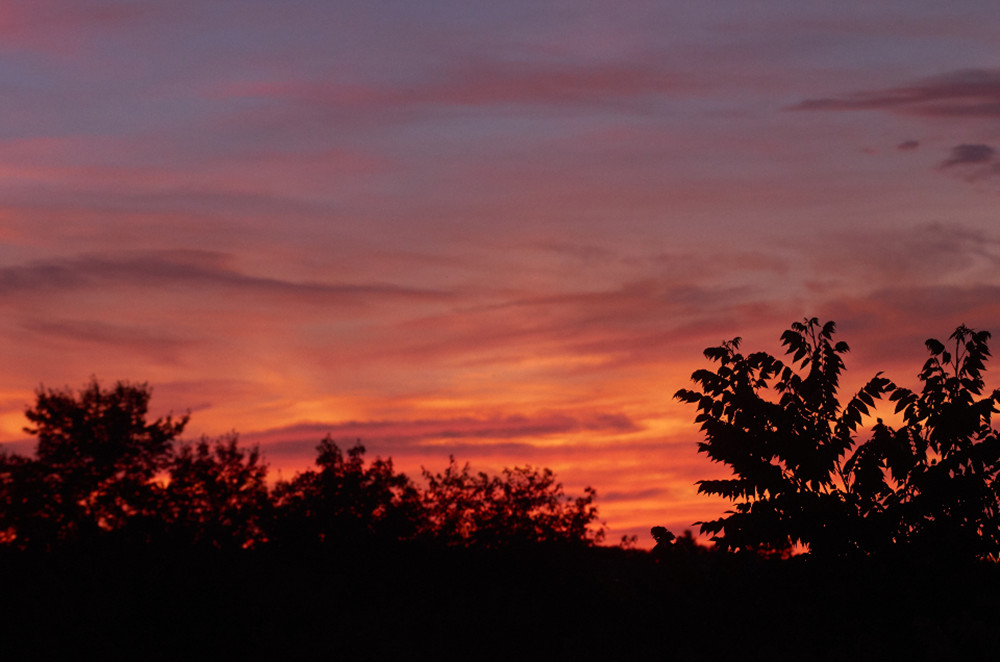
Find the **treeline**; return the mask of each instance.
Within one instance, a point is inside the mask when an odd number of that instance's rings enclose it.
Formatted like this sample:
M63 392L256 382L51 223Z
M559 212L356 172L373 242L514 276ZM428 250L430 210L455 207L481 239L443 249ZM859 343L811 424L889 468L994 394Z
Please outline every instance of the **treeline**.
M440 474L424 470L421 485L394 469L391 459L365 460L365 449L360 443L344 451L329 437L319 443L314 467L269 486L266 465L257 447L241 447L236 434L190 442L179 440L189 418L166 416L148 422L149 386L120 382L106 389L95 379L78 392L40 388L26 416L31 425L24 429L38 439L33 458L0 451L0 545L11 549L50 550L102 544L159 546L231 550L267 547L325 547L356 548L403 543L491 549L544 544L585 547L601 542L604 537L591 487L580 496L567 496L551 471L527 466L505 469L500 476L476 473L452 459Z
M493 477L452 461L441 473L424 472L418 483L395 470L390 459L367 460L360 444L342 451L329 437L319 442L314 467L272 485L258 448L241 446L235 434L192 442L180 441L187 417L148 420L149 387L121 382L106 390L94 381L78 392L40 389L26 414L38 445L32 457L0 453L0 636L9 655L27 659L80 657L169 659L250 657L378 659L638 659L959 660L996 658L1000 650L1000 564L1000 461L1000 434L992 425L1000 394L984 387L989 335L960 326L946 344L929 340L918 393L878 375L847 400L838 395L847 345L833 340L835 326L807 319L781 336L791 360L740 351L738 339L705 351L713 365L694 374L695 387L677 395L695 406L704 437L699 450L731 470L732 478L700 482L701 491L731 499L733 510L701 527L716 540L713 550L654 526L654 551L596 545L603 537L592 490L567 496L550 471L521 466ZM888 400L897 415L864 428L880 398Z

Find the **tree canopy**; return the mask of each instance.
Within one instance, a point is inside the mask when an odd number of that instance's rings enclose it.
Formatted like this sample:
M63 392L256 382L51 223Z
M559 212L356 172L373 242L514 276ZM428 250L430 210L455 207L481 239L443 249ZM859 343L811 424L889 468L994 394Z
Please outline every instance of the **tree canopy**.
M527 467L506 468L500 476L470 473L468 465L459 470L453 457L444 473L423 472L424 488L394 469L391 458L365 461L365 448L359 443L343 452L329 436L318 444L315 466L269 488L266 465L257 447L242 448L235 432L220 438L186 442L179 438L189 418L166 416L149 421L150 386L120 382L105 389L94 379L78 392L38 388L34 405L27 408L28 432L38 439L34 458L0 452L0 544L25 549L48 549L98 540L222 549L241 549L271 544L319 547L330 549L418 541L434 545L491 548L525 544L558 543L588 546L604 539L590 487L579 498L566 495L550 470Z
M838 391L848 344L834 340L836 324L812 318L792 324L780 337L789 359L786 363L765 352L741 353L739 337L704 351L716 368L698 370L691 376L698 388L679 390L674 397L697 406L697 420L705 436L698 450L732 470L732 478L699 481L699 492L726 497L735 507L722 518L698 524L721 548L781 552L801 544L816 554L871 554L899 548L969 558L996 557L1000 552L1000 438L991 421L1000 401L1000 390L985 394L984 376L990 333L959 326L945 343L930 338L925 345L930 354L919 374L920 391L910 391L878 373L844 402ZM877 400L887 398L899 420L895 428L872 417Z
M604 527L591 528L597 517L597 510L593 503L597 493L591 487L586 488L582 496L574 498L566 496L551 470L526 466L504 469L501 476L491 476L482 472L472 474L468 463L460 469L452 456L445 472L434 474L424 469L423 475L428 485L423 497L430 529L435 537L452 545L474 545L486 547L497 547L511 544L601 542L604 538Z
M36 403L24 412L31 425L24 430L38 438L34 460L8 457L5 462L7 487L19 496L8 514L31 523L19 527L18 537L23 543L29 538L48 544L66 538L86 538L101 532L122 532L150 515L156 504L159 490L154 478L168 466L175 441L188 421L187 415L177 419L167 415L148 423L147 418L151 392L147 385L119 382L109 389L102 388L95 378L79 392L41 388L36 391Z
M168 465L168 482L163 490L160 517L174 543L202 545L220 548L245 548L257 546L267 541L266 521L271 509L270 497L266 481L267 469L256 446L248 449L238 446L238 435L232 433L214 441L204 438L195 443L181 443L175 446Z
M395 472L391 459L377 458L366 465L364 457L366 450L360 443L347 450L346 456L330 437L325 437L317 447L316 468L299 473L291 481L279 481L274 490L276 517L274 532L280 539L312 544L351 545L374 542L393 542L412 539L422 528L425 519L417 489L406 475Z

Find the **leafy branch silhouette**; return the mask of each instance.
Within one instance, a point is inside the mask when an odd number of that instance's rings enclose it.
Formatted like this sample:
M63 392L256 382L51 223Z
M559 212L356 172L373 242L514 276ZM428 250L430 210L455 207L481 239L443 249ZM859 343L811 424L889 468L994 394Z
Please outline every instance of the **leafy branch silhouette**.
M968 558L996 558L1000 549L1000 440L991 420L1000 400L1000 390L984 396L989 333L959 326L948 339L954 349L935 339L926 341L929 357L918 376L923 385L919 393L900 387L879 372L842 405L838 391L848 344L834 340L836 325L813 318L794 323L780 337L789 359L786 363L765 352L741 354L739 337L705 351L705 356L718 367L692 373L697 388L679 390L674 397L697 408L696 420L705 436L698 450L732 470L733 478L699 481L699 492L724 497L735 505L723 518L697 523L723 549L783 553L800 544L816 555L867 555L902 549L934 555ZM897 429L877 419L866 436L860 432L866 417L873 415L877 401L887 397L903 420Z

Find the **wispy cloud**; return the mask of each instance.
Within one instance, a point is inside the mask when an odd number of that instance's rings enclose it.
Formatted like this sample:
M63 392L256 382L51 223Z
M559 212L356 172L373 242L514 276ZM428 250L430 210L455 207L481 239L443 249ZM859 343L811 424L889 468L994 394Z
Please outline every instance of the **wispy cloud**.
M87 288L148 288L179 287L191 291L213 290L308 303L367 304L374 300L397 299L442 300L450 297L447 292L408 287L391 283L344 283L300 282L253 275L234 267L232 256L221 253L193 250L142 251L120 256L92 254L0 268L0 295L11 297L37 294L46 291L69 291Z
M248 433L246 438L265 441L270 444L294 443L305 438L313 445L327 433L337 439L365 439L384 444L405 445L447 442L468 439L487 441L500 441L513 439L540 440L556 435L583 432L610 432L621 434L641 431L641 427L624 414L592 412L574 414L542 412L530 415L516 415L482 418L464 417L437 419L390 421L351 421L331 423L305 423L269 431ZM280 452L280 447L276 446L275 451Z
M66 351L78 351L85 352L88 345L107 345L116 347L121 352L134 352L153 364L177 362L183 352L191 350L197 344L196 340L173 334L166 330L155 331L136 325L122 325L93 320L27 319L20 325L35 343L54 344Z
M905 223L860 229L822 231L795 245L795 250L811 262L814 286L829 294L850 291L860 297L888 283L895 285L905 283L912 287L918 287L960 284L968 286L994 281L1000 261L1000 235L973 225L955 222L929 222L925 223Z
M1000 70L990 69L966 69L920 80L899 87L862 91L831 98L806 99L790 107L791 110L877 110L929 117L948 117L993 118L1000 117Z
M443 83L430 85L416 95L416 99L425 103L475 106L505 104L551 105L604 103L675 92L689 84L673 72L627 64L616 65L612 63L593 65L578 63L556 66L540 64L482 62L470 64L455 72Z
M0 21L0 34L3 38L0 50L33 50L51 53L70 53L79 45L80 31L88 29L126 29L141 17L156 13L156 9L148 4L129 3L101 4L86 4L68 3L55 0L39 0L31 3L15 3L5 6Z
M936 285L885 287L861 296L843 295L828 302L824 309L837 322L845 341L849 342L853 351L848 361L853 379L863 381L880 371L885 371L888 377L909 388L919 387L916 377L920 366L927 357L923 342L931 336L943 340L960 324L992 332L996 338L1000 331L996 321L1000 318L1000 285L979 285Z
M405 320L398 329L401 344L386 349L386 356L406 363L436 359L467 365L503 364L563 373L603 371L657 360L671 343L689 340L713 326L707 320L715 319L719 313L767 297L746 285L700 285L690 281L665 278L650 278L601 289L546 293L512 293L483 297L475 305L455 307L437 314Z
M316 444L328 434L344 448L360 441L373 455L389 456L411 473L431 459L431 466L444 461L450 454L460 460L488 466L534 463L551 465L553 461L581 466L595 462L595 456L611 452L607 444L594 444L594 440L616 440L613 446L618 453L635 445L626 440L644 432L644 426L623 413L592 411L564 412L544 412L480 417L462 416L436 419L351 421L320 423L304 423L278 428L245 433L241 437L248 443L259 444L273 466L291 468L307 466L314 460Z
M227 98L275 99L326 108L333 112L350 111L354 120L363 120L364 116L355 115L359 110L384 111L397 116L405 108L461 107L478 108L511 106L542 107L591 107L614 106L694 88L691 79L672 71L647 64L606 62L598 63L579 63L508 62L483 60L468 62L439 74L401 86L385 87L333 81L268 81L236 83L206 93Z

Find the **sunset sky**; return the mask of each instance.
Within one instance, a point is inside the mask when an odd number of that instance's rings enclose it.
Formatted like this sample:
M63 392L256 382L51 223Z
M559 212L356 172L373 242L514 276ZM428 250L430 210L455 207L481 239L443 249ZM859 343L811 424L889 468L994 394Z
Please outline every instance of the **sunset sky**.
M551 467L571 493L592 484L612 541L662 524L678 532L722 513L727 504L696 495L695 481L720 471L696 452L695 411L671 398L705 362L702 349L739 335L747 348L779 352L778 336L805 315L834 320L848 344L848 391L879 371L914 388L927 336L946 337L959 323L1000 333L1000 15L994 2L639 1L495 2L240 0L39 0L0 4L0 441L27 453L24 412L38 386L79 388L91 378L150 382L155 414L192 412L187 438L238 431L245 442L260 444L274 472L288 478L310 464L316 443L327 433L346 446L357 439L410 475L445 468L449 453L487 472L522 464Z

